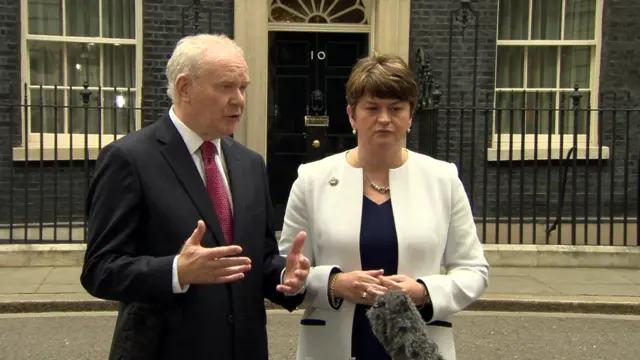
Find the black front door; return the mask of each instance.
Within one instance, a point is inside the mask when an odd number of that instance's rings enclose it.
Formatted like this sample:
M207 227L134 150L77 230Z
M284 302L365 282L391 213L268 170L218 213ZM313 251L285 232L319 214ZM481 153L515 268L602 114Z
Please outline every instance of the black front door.
M355 147L356 143L346 111L345 86L352 68L357 60L368 54L368 34L344 33L270 32L269 57L269 103L267 149L267 164L271 195L275 210L277 231L281 229L286 205L291 187L297 176L297 169L300 164L312 161Z

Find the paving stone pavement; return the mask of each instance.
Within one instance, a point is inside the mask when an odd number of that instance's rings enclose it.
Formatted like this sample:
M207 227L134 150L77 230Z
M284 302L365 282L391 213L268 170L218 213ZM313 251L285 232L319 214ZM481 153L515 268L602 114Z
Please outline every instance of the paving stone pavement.
M495 267L491 269L488 289L478 302L472 306L474 310L537 311L565 311L640 314L640 269L564 268L545 268L535 267L529 268ZM94 298L86 293L79 282L81 267L0 267L0 312L78 311L87 310L112 310L114 305Z

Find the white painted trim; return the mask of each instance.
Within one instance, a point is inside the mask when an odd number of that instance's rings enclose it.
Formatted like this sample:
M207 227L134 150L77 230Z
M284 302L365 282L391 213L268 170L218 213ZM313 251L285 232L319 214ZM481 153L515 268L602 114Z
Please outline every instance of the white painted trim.
M136 45L135 74L136 102L135 107L140 108L142 107L143 70L144 42L144 14L143 1L136 1L135 12L135 17L136 21L135 26ZM143 121L141 110L135 110L135 129L141 129Z
M62 36L40 35L30 35L30 34L25 37L29 40L33 40L55 42L78 43L87 43L104 44L127 45L137 45L138 41L135 39L102 38L96 37L80 37ZM138 27L136 23L136 34L138 29ZM138 15L136 12L136 18ZM138 6L136 6L137 11Z
M596 45L597 40L497 40L497 45L500 46L583 46Z
M375 14L373 31L375 38L372 48L379 53L387 53L396 54L409 63L410 20L411 10L411 0L375 0Z
M91 144L86 150L83 143L78 143L78 145L74 144L73 149L68 145L60 146L56 149L52 147L48 147L42 148L38 146L29 146L28 153L25 147L13 147L13 162L36 161L60 161L58 162L73 160L96 160L101 149L100 147ZM102 146L103 147L113 141L103 141ZM118 136L120 139L122 136Z
M28 59L28 48L26 38L28 31L28 12L27 10L28 0L21 0L19 5L20 7L20 39L21 57L20 82L19 86L20 90L20 97L19 102L22 102L25 96L25 89L23 85L25 83L30 83L29 76L29 69L30 67ZM20 128L21 139L20 144L26 144L30 130L30 124L24 117L22 109L20 109L20 117L21 119L20 124L21 130ZM64 22L63 27L64 29Z
M487 161L492 162L515 161L525 160L526 161L541 161L567 159L567 155L573 144L565 144L561 152L559 146L552 145L550 152L547 144L538 147L537 151L532 147L525 147L524 152L524 158L522 152L522 148L514 144L513 148L509 149L509 145L504 146L501 144L500 152L496 147L487 148ZM584 145L579 144L576 158L579 160L604 160L609 159L610 155L609 147L603 145L601 150L595 146L590 146L586 149Z
M250 73L251 83L247 90L245 111L243 118L234 134L236 140L266 157L267 121L268 106L267 102L268 80L268 17L269 1L265 0L260 1L252 0L234 0L234 39L244 50Z
M590 75L592 80L591 99L592 106L597 107L599 106L600 77L602 51L603 13L604 0L598 0L596 7L595 36L596 34L595 54L592 54L592 67ZM597 132L597 124L592 123L593 128L592 133L596 133L596 137L591 137L593 146L598 144Z
M268 23L268 31L278 31L282 32L286 31L295 32L321 32L344 33L369 33L371 26L369 25L341 24L320 24L298 23Z
M503 244L482 243L486 258L492 267L557 267L561 268L578 267L613 269L619 268L640 269L640 246L624 246L624 240L621 235L624 224L615 224L614 228L617 235L613 240L614 245L595 245L596 224L589 224L589 245L567 245ZM57 236L59 244L43 244L31 243L0 245L0 267L73 266L82 266L87 245L80 242L84 236L82 225L72 227L71 232L73 243L61 243L70 238L67 224L58 224ZM27 231L27 239L39 239L39 224L29 224ZM14 228L14 240L21 241L24 237L24 226ZM43 235L47 240L53 237L54 228L47 225L43 230ZM0 227L0 237L8 238L9 229ZM530 235L532 228L531 224L524 224L525 234ZM607 233L610 224L605 223L601 225L603 234ZM627 226L629 236L634 233L634 223ZM500 233L508 232L508 224L500 227ZM540 224L537 234L544 234L544 225ZM563 243L570 240L570 235L563 234ZM478 234L482 232L482 224L476 223ZM497 227L490 222L487 227L489 231ZM558 241L554 231L550 241ZM537 240L535 244L543 244L543 241ZM513 232L518 227L512 225ZM570 231L569 227L565 226L565 231ZM634 241L628 237L629 243ZM604 235L603 240L609 241ZM275 237L280 238L278 232Z
M500 89L495 92L502 92L506 93L513 92L517 93L528 92L570 92L574 91L574 88L498 88Z
M21 65L20 102L23 102L25 94L24 83L30 84L29 60L27 40L73 43L86 43L122 45L135 45L135 87L131 88L136 97L134 107L139 109L141 102L141 90L143 79L143 35L144 31L143 16L143 1L135 1L134 14L136 20L135 29L135 39L124 39L93 37L75 37L65 36L66 30L66 16L62 16L62 23L63 35L59 36L28 34L28 0L20 0L21 37L20 42L21 54ZM53 160L55 157L54 153L58 153L58 160L69 158L69 152L73 154L73 159L85 159L85 134L58 134L58 152L54 151L55 134L45 134L41 137L44 144L41 157L40 150L41 134L31 134L31 124L24 116L23 108L20 112L21 122L20 126L22 135L21 144L13 149L14 161L24 161L27 156L29 160ZM89 157L95 159L94 153L100 146L104 146L113 140L113 135L110 136L106 130L104 135L88 134ZM66 83L67 61L66 47L64 47L63 67L64 81L58 89L66 94L69 90L69 86L62 86ZM140 128L142 123L141 112L137 110L132 110L135 129ZM104 73L103 54L101 49L100 60L100 74L101 82ZM70 90L82 90L83 86L72 86ZM98 86L92 86L88 88L93 92L98 90ZM99 12L102 13L102 0L99 1ZM71 137L73 141L73 152L69 147ZM107 92L114 88L102 87L103 91ZM43 89L54 89L54 86L42 86ZM64 105L68 103L68 96L63 97ZM62 11L64 15L65 2L62 2ZM29 85L28 90L40 87ZM28 139L28 151L24 148ZM98 26L101 35L103 26ZM127 91L126 87L119 90Z

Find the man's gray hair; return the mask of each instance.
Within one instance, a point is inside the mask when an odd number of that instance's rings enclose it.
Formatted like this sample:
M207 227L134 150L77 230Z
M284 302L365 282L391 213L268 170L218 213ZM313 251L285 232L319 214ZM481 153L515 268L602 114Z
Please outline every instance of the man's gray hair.
M177 44L167 64L166 70L167 86L167 94L174 104L178 99L175 93L175 83L178 76L183 74L187 74L197 79L205 64L204 60L208 57L213 57L231 52L238 52L244 57L243 51L234 40L223 34L199 34L182 38Z

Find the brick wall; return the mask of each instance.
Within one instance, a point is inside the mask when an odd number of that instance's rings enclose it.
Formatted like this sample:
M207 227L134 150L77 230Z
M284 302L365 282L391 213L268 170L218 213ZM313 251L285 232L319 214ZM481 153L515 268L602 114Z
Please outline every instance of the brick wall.
M452 11L460 9L459 1L439 0L413 0L412 4L411 27L411 39L412 57L420 46L430 57L431 68L435 78L439 83L442 94L441 105L456 106L463 101L470 105L475 69L475 84L477 104L482 104L487 100L492 101L494 82L496 42L495 30L497 25L497 0L479 2L472 5L473 13L469 13L467 24L463 32L462 24L455 19L457 12L451 17ZM439 122L439 132L438 136L441 140L446 136L454 141L449 141L448 151L444 141L438 141L438 152L454 158L459 154L460 133L462 135L462 144L470 146L471 142L478 143L480 138L472 139L471 131L464 129L460 131L461 118L449 111ZM411 144L417 146L417 132L412 132ZM484 119L480 118L476 124L476 129L483 129ZM474 69L474 55L477 51L477 62ZM449 27L453 21L452 32ZM450 125L447 133L446 123Z
M603 20L602 47L602 56L600 78L600 91L608 93L616 92L620 94L629 91L636 100L635 105L640 104L640 23L638 19L640 15L640 2L635 0L607 0L604 7Z
M640 1L634 0L608 0L604 1L601 68L600 73L600 92L607 94L601 106L611 107L613 103L613 93L617 94L617 106L629 108L640 109L640 21ZM620 111L616 114L615 127L615 133L620 134L626 131L625 127L627 115L631 121L629 137L613 136L614 130L613 116L608 116L603 123L604 142L614 153L616 161L608 163L610 167L606 176L611 177L611 168L613 168L613 179L616 189L621 189L614 194L612 205L618 210L618 215L622 215L622 210L626 200L628 208L640 202L639 188L640 156L640 110L629 114ZM623 190L625 186L625 161L627 165L629 174L627 179L626 194ZM638 211L630 210L629 214L633 217ZM630 154L626 154L627 139ZM609 203L609 194L605 194L606 202ZM626 101L628 96L632 101Z
M19 144L19 124L15 111L8 105L19 100L20 69L19 18L19 0L0 0L0 7L0 190L0 223L8 217L10 192L8 192L13 164L12 159L12 150L13 144Z
M182 37L181 7L188 2L180 0L145 0L144 13L144 49L143 106L159 108L169 107L169 100L166 94L165 66L177 41ZM200 31L208 31L210 27L212 33L224 33L233 37L233 16L234 4L233 0L202 0L203 6L211 12L211 20L209 25L209 13L200 13ZM188 22L184 28L186 33L192 33L194 29L192 20L187 20ZM149 118L145 117L145 121L155 121L156 115Z

